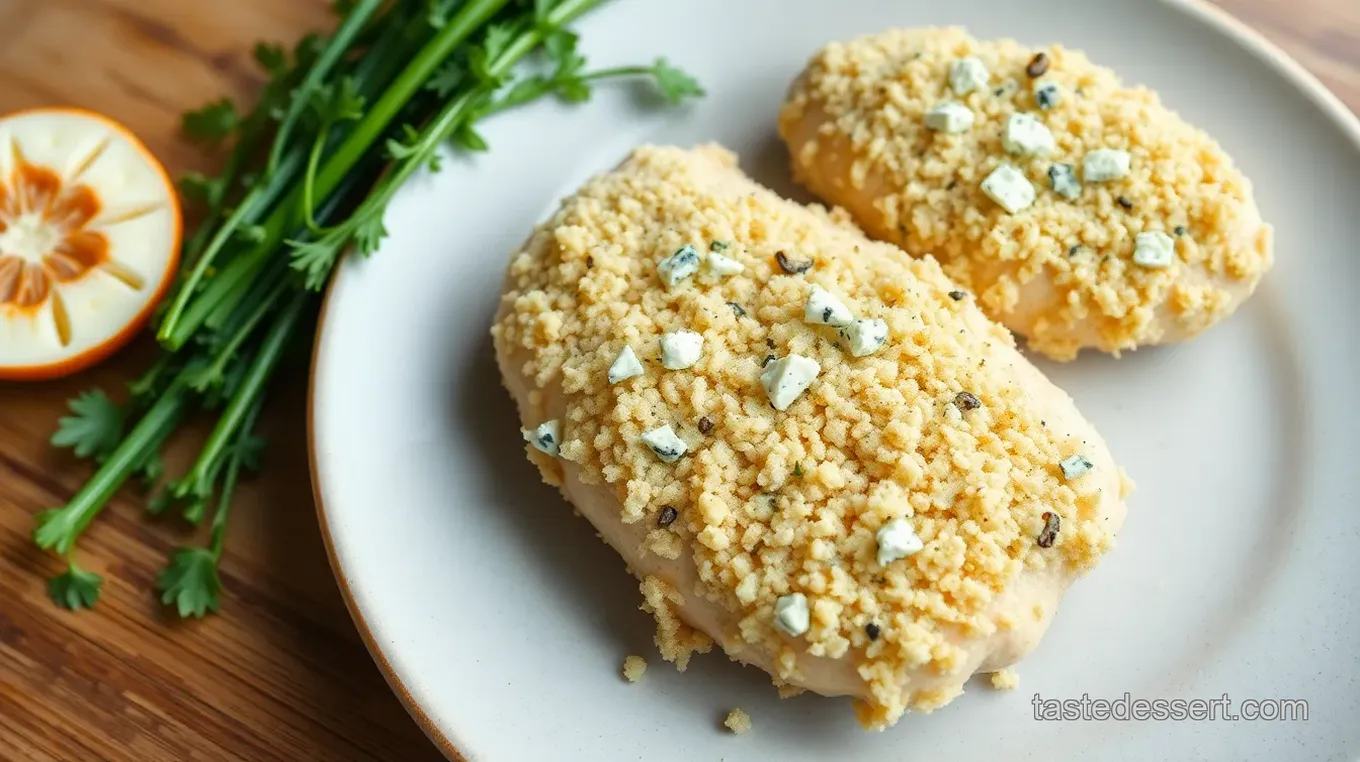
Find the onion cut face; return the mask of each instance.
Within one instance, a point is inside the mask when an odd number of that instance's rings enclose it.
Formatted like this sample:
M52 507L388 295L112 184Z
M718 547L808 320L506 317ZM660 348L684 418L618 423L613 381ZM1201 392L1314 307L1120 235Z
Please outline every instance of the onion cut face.
M43 380L76 373L108 357L132 339L145 325L174 276L178 264L182 220L176 189L161 164L129 130L101 115L63 108L25 111L0 118L0 380Z

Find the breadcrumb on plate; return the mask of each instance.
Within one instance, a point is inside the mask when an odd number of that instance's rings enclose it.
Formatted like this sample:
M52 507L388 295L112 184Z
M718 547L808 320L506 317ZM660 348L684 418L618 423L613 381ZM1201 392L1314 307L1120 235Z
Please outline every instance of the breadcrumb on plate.
M998 690L1010 690L1019 686L1019 675L1017 671L1013 669L1008 668L991 673L990 682L992 688Z
M623 676L631 683L636 683L642 678L647 668L647 663L643 657L632 655L628 655L624 661L622 669Z
M740 708L734 708L729 712L722 724L734 734L742 734L752 729L752 721L749 715Z

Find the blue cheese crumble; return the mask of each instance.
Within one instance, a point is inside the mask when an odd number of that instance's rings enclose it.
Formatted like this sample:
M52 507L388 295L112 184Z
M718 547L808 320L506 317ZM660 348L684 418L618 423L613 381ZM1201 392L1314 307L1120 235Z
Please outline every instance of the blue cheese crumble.
M636 354L630 345L625 345L609 368L608 373L608 381L612 384L644 374L644 369Z
M848 349L853 356L862 357L875 353L886 345L890 333L886 322L880 319L857 319L841 331L841 335L846 341Z
M1081 195L1082 187L1076 176L1075 168L1071 165L1062 163L1056 163L1050 167L1048 174L1052 189L1061 196L1070 200L1076 200Z
M1044 156L1056 150L1055 138L1050 130L1031 114L1017 113L1011 116L1006 125L1003 137L1003 146L1009 153L1024 156Z
M522 429L522 434L525 440L531 444L537 449L555 458L559 455L561 440L561 422L555 419L540 424L535 430Z
M1034 83L1033 92L1037 106L1042 110L1048 110L1058 105L1061 101L1062 96L1060 86L1053 82L1043 80L1039 80Z
M669 288L674 287L697 272L701 263L701 257L693 245L686 244L660 261L657 266L658 273L663 283Z
M905 518L896 518L884 525L875 533L878 547L877 556L878 565L885 567L896 560L910 556L923 550L924 544L911 525Z
M807 632L810 626L810 612L806 596L800 592L781 596L776 600L774 612L774 628L792 637L798 637Z
M1083 162L1083 173L1085 182L1104 182L1124 178L1130 173L1131 165L1131 155L1126 151L1115 149L1102 148L1090 151L1085 156Z
M1079 454L1075 454L1060 461L1059 466L1065 480L1072 480L1080 477L1092 470L1093 464L1088 460Z
M770 401L776 410L784 411L805 391L820 372L820 365L814 360L798 354L791 354L783 358L770 362L762 373L760 379Z
M806 299L804 321L808 323L842 327L851 324L854 318L850 310L841 300L819 285L813 284Z
M1134 253L1132 258L1134 263L1143 267L1157 269L1169 267L1175 261L1175 242L1169 235L1160 231L1137 233Z
M731 257L712 251L705 258L705 264L710 272L721 277L726 277L740 274L744 269L744 265Z
M1036 196L1033 186L1021 171L1010 165L1001 165L991 172L981 185L983 192L995 202L1012 214L1022 211L1034 203Z
M950 87L956 95L963 95L976 90L984 89L988 85L989 74L985 65L980 59L970 56L953 61L949 75Z
M687 446L674 432L669 424L641 434L641 441L655 453L662 462L671 463L677 461L687 452Z
M957 102L943 102L928 110L924 117L924 124L930 129L947 133L961 133L973 128L975 117L971 109Z
M661 359L663 367L669 370L680 370L690 368L698 362L702 354L703 336L693 331L681 329L663 334L660 340L661 354Z

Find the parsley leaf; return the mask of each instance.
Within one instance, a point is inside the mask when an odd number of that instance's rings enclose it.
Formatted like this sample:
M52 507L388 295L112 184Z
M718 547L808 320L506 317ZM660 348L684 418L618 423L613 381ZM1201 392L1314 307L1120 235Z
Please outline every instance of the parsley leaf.
M77 535L76 521L78 517L66 508L44 510L36 516L37 524L33 534L34 544L45 550L50 550L60 555L65 555L69 553Z
M165 464L159 452L153 450L137 468L137 475L141 478L143 489L150 490L164 474Z
M253 58L261 68L273 78L278 78L287 72L288 68L287 54L283 47L276 44L261 42L256 44L253 50Z
M664 58L659 58L653 65L651 72L659 89L666 100L673 104L681 102L686 97L695 97L704 95L705 91L694 78L682 70L672 65Z
M180 178L179 187L182 194L186 200L210 208L216 208L221 206L226 190L225 178L219 177L210 177L198 172L188 172Z
M485 151L489 150L489 146L483 137L472 127L471 123L466 123L457 129L453 137L454 141L457 145L465 150L477 152Z
M58 447L71 447L78 458L92 458L99 460L108 455L119 443L123 436L124 418L122 409L99 390L85 392L68 401L68 407L74 415L60 418L58 428L51 438L51 445Z
M509 24L493 24L488 27L484 43L484 49L488 60L494 60L500 57L515 37L515 30Z
M73 611L92 608L99 598L103 579L100 575L82 569L73 562L68 562L68 568L66 572L48 580L48 595L58 606Z
M405 140L401 141L390 137L385 144L387 156L394 160L403 160L415 154L419 148L420 134L411 124L403 124L402 129Z
M544 41L544 46L550 59L555 65L555 78L563 79L577 75L585 64L585 59L577 53L579 36L565 29L558 29L549 34Z
M376 252L381 241L389 234L383 223L383 219L381 215L366 220L356 227L354 238L360 255L367 256Z
M169 564L158 577L157 586L161 593L161 602L166 605L174 605L180 618L192 617L202 619L207 613L219 611L221 584L217 568L217 559L212 552L204 548L180 548L173 553Z
M227 97L208 104L199 109L185 113L182 118L182 130L192 140L208 147L215 147L230 137L240 125L240 118L232 101Z
M456 60L450 59L440 66L425 85L425 89L434 92L441 98L447 98L464 80L467 72L464 66Z
M239 458L241 467L257 475L261 469L261 456L267 444L267 439L246 432L241 439L233 447L232 454Z
M320 125L324 127L359 119L363 116L363 110L366 102L364 97L358 94L356 82L353 77L344 77L335 83L330 83L316 87L308 104Z

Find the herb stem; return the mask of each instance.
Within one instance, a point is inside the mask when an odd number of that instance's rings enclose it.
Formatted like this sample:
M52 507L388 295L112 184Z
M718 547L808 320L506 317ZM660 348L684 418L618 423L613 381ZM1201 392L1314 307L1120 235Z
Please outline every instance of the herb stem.
M370 17L384 4L385 0L358 0L338 28L295 92L278 129L271 147L264 174L266 179L272 179L298 120L309 103L313 91L318 88L335 65L348 50L355 39L365 27Z
M245 450L251 437L264 402L264 395L260 394L255 399L246 415L227 463L225 474L211 527L211 538L209 550L215 562L220 562L224 550L226 534L226 524L236 486L238 482Z
M182 372L168 390L160 396L89 480L65 507L40 514L34 538L36 544L64 556L69 554L80 534L101 511L119 488L176 426L187 404L189 397Z
M355 166L439 65L478 28L491 19L510 0L470 0L411 61L327 160L317 176L318 197L326 198ZM244 253L225 270L185 308L178 299L162 325L159 337L164 347L176 352L195 334L209 314L243 281L252 278L266 258L278 248L286 230L296 223L302 189L295 188L288 197L276 207L264 224L265 239ZM600 0L567 0L558 9L582 6L581 12ZM188 288L181 293L192 295Z

